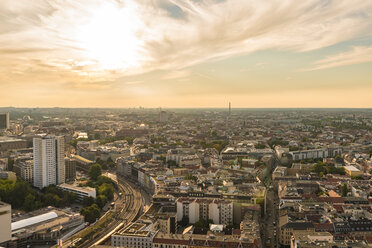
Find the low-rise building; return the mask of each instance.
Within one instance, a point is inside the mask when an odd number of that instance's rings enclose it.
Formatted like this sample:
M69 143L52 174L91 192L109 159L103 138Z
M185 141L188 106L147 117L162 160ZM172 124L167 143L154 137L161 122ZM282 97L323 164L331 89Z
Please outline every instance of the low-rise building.
M356 168L356 167L349 165L351 166L345 166L344 168L346 173L350 176L354 177L363 175L363 172Z
M80 187L72 185L66 184L62 184L58 186L62 189L62 190L74 193L76 194L79 200L81 200L86 197L91 197L96 198L96 190L95 188L87 187Z
M117 247L140 248L151 248L153 243L154 235L155 237L156 232L152 230L152 224L136 222L121 230L115 233L111 237L111 242L112 246Z

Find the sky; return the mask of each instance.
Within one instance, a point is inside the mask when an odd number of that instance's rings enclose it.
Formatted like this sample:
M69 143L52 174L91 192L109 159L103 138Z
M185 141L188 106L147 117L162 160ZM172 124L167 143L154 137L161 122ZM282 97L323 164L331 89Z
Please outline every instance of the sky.
M262 108L322 108L372 108L372 1L358 0L120 0L0 0L0 106L27 107L112 107L119 108L136 107L169 108L192 107L227 107L230 101L233 107Z

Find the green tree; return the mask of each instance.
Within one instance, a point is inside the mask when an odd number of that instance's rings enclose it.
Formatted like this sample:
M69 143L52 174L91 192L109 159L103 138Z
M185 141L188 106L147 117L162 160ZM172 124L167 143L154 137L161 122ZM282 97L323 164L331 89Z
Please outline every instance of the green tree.
M100 186L101 185L105 183L114 185L114 182L108 177L102 175L98 177L96 183L96 184Z
M107 202L107 197L104 195L98 195L95 200L95 202L101 210L104 207Z
M112 200L113 198L114 193L114 189L112 185L113 184L109 184L105 183L100 186L99 186L98 190L98 194L101 195L105 195L108 200Z
M85 197L84 199L83 197L82 204L84 207L87 207L91 205L94 204L94 200L95 201L93 197Z
M341 194L343 197L347 196L348 191L348 187L346 183L345 182L342 186L341 190Z
M100 210L96 203L91 205L91 206L84 208L79 212L84 216L85 221L91 223L95 222L100 216Z
M50 193L47 193L44 197L44 203L46 206L50 206L61 207L62 205L62 200L58 195Z
M35 201L36 199L34 195L30 194L28 194L25 199L23 205L23 209L26 211L31 211L35 209L36 208Z
M95 164L91 166L88 172L88 174L91 180L92 180L96 181L98 177L102 174L102 168L99 164Z
M200 220L195 223L195 227L206 228L210 227L209 226L209 224L213 224L213 222L210 218L208 221L204 219L198 219Z

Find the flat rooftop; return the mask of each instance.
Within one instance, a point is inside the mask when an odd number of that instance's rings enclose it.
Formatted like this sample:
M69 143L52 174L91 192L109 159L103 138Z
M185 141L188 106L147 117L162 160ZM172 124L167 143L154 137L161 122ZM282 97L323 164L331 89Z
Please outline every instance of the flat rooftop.
M68 184L60 184L59 187L69 189L78 191L83 192L90 193L94 191L95 193L95 188L87 187L80 187Z
M0 143L14 142L19 141L25 141L25 140L17 138L5 136L0 136Z

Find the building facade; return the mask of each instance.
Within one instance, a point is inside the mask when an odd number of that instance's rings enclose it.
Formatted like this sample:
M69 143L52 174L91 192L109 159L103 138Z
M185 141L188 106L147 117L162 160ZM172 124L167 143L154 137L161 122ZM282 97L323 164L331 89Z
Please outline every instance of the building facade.
M75 160L71 158L65 158L65 181L73 181L76 177L76 160Z
M0 244L4 242L9 241L11 238L11 206L8 204L1 202L0 203Z
M233 203L230 201L222 199L204 198L191 198L183 197L178 199L177 200L177 219L181 220L186 217L189 221L189 223L193 224L197 222L201 219L208 220L212 220L214 224L218 224L229 225L233 223Z
M65 182L65 171L64 148L64 138L61 136L45 136L39 137L33 139L34 149L33 147L34 161L33 171L34 177L34 186L38 188L46 187L53 184L58 185Z

